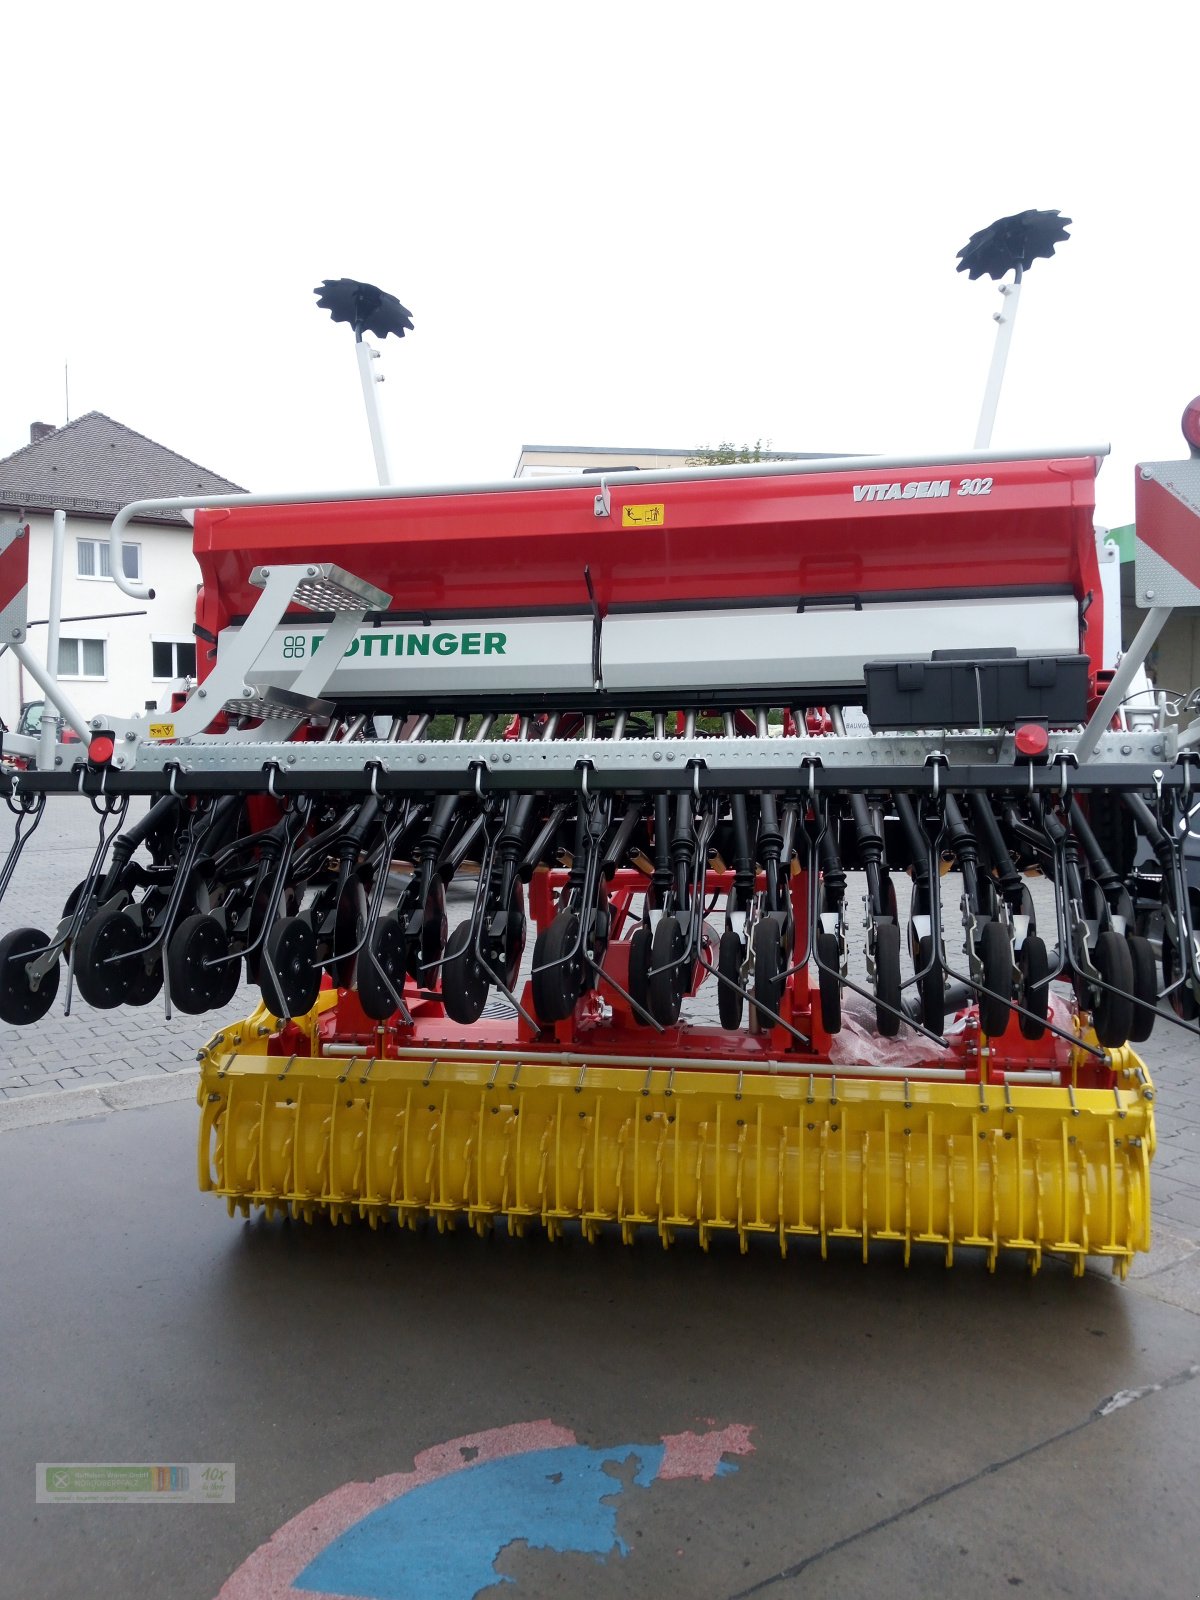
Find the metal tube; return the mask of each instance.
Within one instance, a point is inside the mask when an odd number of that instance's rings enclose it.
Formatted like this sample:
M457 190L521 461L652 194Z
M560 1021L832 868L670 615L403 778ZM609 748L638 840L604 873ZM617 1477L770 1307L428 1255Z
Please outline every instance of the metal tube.
M993 314L997 324L997 335L975 438L975 449L980 450L989 448L1020 296L1022 269L1017 266L1014 284L1002 283L998 286L1000 294L1005 298L1003 311Z
M59 672L60 627L62 600L63 559L65 546L66 516L64 511L56 510L53 515L52 529L50 588L49 592L46 655L47 671L57 679ZM43 770L53 770L55 763L55 748L59 731L56 717L47 717L44 710L41 732L41 747L39 753L39 764Z
M1171 613L1172 607L1154 607L1149 610L1130 647L1119 663L1109 685L1082 733L1074 752L1078 763L1086 763L1094 755L1100 739L1126 695L1128 689Z
M372 362L379 359L379 352L360 336L356 340L355 348L377 474L380 485L390 485L391 479L376 392L376 384L382 381L382 375L376 376L372 367Z
M562 1066L625 1067L680 1072L686 1070L677 1057L593 1054L571 1051L441 1049L399 1046L385 1059L426 1061L435 1056L440 1061ZM782 1063L768 1059L698 1058L687 1062L686 1071L747 1071L800 1078L829 1076L921 1081L965 1081L967 1069L905 1066L882 1066L847 1063L828 1064ZM1027 1080L1034 1075L1022 1074Z
M57 705L67 723L79 736L86 746L92 734L86 720L56 681L28 648L27 644L14 640L8 645L24 669L28 671L43 692L46 699Z

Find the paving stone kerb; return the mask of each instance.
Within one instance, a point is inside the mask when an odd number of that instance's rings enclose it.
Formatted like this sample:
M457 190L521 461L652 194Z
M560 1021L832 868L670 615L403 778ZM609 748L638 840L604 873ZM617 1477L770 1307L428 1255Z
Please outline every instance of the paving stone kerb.
M109 1013L93 1010L76 996L70 1017L64 1014L65 984L45 1020L27 1029L0 1025L0 1099L110 1084L194 1066L197 1048L213 1033L248 1013L258 1001L258 990L243 984L227 1007L200 1017L177 1014L166 1020L161 999L144 1008L124 1007ZM1200 1236L1200 1041L1162 1020L1150 1041L1140 1049L1158 1089L1158 1154L1154 1168L1154 1214L1189 1236ZM44 819L26 847L13 882L0 908L0 933L26 924L52 930L69 891L85 874L95 847L99 820L86 799L57 796L48 802ZM952 942L957 912L957 878L950 874L943 882L943 906ZM691 1014L716 1022L716 988L711 982L700 992ZM1050 885L1031 880L1041 922L1054 927ZM851 947L856 945L862 881L850 875ZM459 920L469 910L469 892L451 893L450 920ZM906 916L908 879L897 874L901 919ZM861 952L855 951L851 973L864 977ZM10 837L0 821L0 851L6 852ZM527 974L533 940L528 941L524 966ZM131 802L130 821L141 802Z

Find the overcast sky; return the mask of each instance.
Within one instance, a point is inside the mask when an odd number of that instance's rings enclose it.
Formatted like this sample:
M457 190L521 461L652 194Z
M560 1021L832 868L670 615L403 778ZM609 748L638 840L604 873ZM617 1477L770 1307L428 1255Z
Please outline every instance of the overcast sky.
M679 447L764 438L780 449L913 452L970 446L994 337L995 286L955 273L957 250L988 221L1023 208L1057 208L1074 219L1070 240L1028 274L994 441L997 446L1114 444L1100 480L1100 521L1130 521L1134 461L1181 455L1178 414L1200 387L1196 321L1199 8L1193 3L875 4L420 4L132 6L7 7L0 31L5 80L0 321L0 456L27 442L30 420L64 421L63 363L69 362L71 415L96 408L254 490L335 487L374 480L350 333L316 310L310 290L325 276L358 276L396 293L415 315L415 333L385 348L382 399L395 476L403 483L510 477L522 443Z

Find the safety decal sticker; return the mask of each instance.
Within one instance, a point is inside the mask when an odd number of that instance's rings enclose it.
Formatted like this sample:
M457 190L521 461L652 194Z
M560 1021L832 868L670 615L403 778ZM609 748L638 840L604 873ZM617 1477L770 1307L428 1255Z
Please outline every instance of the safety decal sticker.
M665 526L665 503L627 504L622 509L622 527L658 527Z
M489 1587L514 1580L497 1570L497 1559L518 1540L530 1549L589 1554L599 1562L627 1555L629 1547L617 1532L618 1501L627 1485L609 1469L634 1461L633 1484L646 1489L658 1481L685 1479L710 1481L738 1470L723 1458L751 1453L750 1428L737 1424L710 1432L667 1435L654 1444L629 1443L598 1449L579 1444L573 1431L545 1420L490 1430L445 1442L415 1456L413 1471L340 1487L289 1521L239 1567L221 1588L217 1600L418 1600L468 1600Z

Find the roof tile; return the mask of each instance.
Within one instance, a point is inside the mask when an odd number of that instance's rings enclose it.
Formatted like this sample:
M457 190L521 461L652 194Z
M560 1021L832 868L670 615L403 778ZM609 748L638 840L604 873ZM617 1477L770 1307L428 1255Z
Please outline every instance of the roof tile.
M237 493L240 487L103 414L93 410L0 461L0 505L34 509L60 509L110 516L134 500L211 493ZM182 521L180 517L164 516L163 520Z

